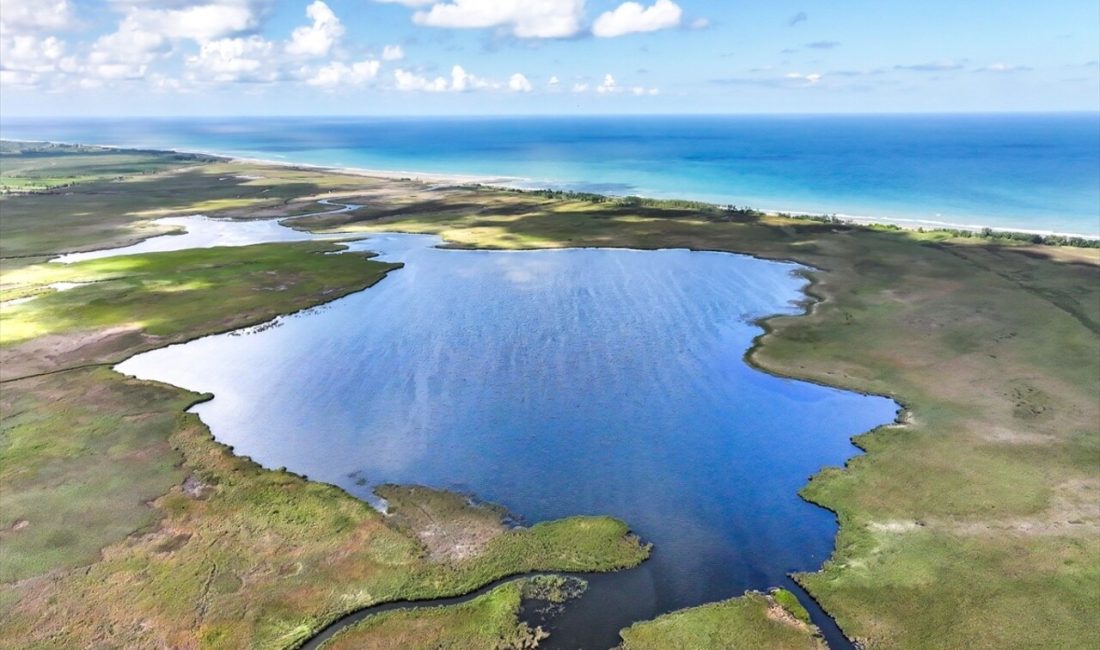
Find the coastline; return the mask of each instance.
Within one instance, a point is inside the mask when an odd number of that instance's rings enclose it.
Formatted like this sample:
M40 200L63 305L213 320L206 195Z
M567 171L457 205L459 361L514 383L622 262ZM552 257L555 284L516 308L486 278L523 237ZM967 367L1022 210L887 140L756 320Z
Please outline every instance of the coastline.
M169 148L155 146L65 142L48 140L32 140L4 137L0 140L23 143L44 143L54 145L76 145L93 146L120 151L154 151L214 157L233 162L274 166L389 180L405 180L442 187L481 186L489 188L529 192L550 190L568 192L568 183L503 174L496 175L470 174L394 169L381 169L299 162L253 156L246 154L201 149ZM894 226L905 230L944 231L956 230L977 233L987 230L996 233L1073 238L1100 241L1100 232L1087 233L999 226L980 223L959 223L928 218L880 216L846 213L822 212L810 210L747 206L770 216L786 215L822 219L835 219L838 223L868 227L881 226ZM641 198L659 200L698 200L689 195L657 196L643 193L635 195ZM717 203L702 198L699 202L717 206L734 204ZM610 197L621 197L627 195L603 194Z

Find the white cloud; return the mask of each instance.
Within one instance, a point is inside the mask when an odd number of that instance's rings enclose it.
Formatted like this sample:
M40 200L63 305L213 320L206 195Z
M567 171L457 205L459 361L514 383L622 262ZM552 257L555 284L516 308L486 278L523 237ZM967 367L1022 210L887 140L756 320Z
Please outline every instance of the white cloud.
M401 69L395 70L394 75L397 89L402 91L453 92L462 92L487 89L496 90L502 87L501 83L492 80L484 79L468 72L461 65L453 65L449 80L445 77L437 75L434 79ZM513 75L509 82L509 88L513 83L530 85L523 75ZM514 91L524 89L512 87ZM517 81L517 76L523 78Z
M0 84L5 85L36 86L43 82L48 75L69 70L75 65L73 57L65 57L65 43L53 36L41 37L29 34L11 36L0 36Z
M572 88L572 92L577 93L585 93L592 91L601 95L608 95L631 94L635 96L651 96L660 94L660 90L654 87L636 86L622 86L611 73L606 73L598 85L593 85L587 82L579 81L573 84Z
M595 36L608 38L621 36L633 33L654 31L679 26L682 16L682 10L673 0L657 0L654 4L647 8L636 2L625 2L615 9L601 14L593 24L592 32Z
M381 64L379 60L365 60L350 65L340 62L332 62L318 69L314 75L306 80L306 84L329 88L340 86L351 86L360 85L375 78L380 70Z
M520 38L561 38L573 36L579 32L584 12L585 0L453 0L446 2L427 0L379 0L385 2L394 2L411 7L425 7L413 14L413 21L419 25L446 28L501 28Z
M72 26L73 18L72 4L67 0L3 0L0 10L0 33L19 33L63 30Z
M167 54L172 46L167 36L155 29L149 29L143 20L143 16L134 11L121 21L116 31L101 36L93 44L82 71L87 82L85 86L93 85L91 80L97 78L104 80L137 79L143 77L150 63L160 56Z
M153 74L149 76L150 85L155 92L165 92L172 91L177 92L186 90L186 88L179 79L171 78L161 74Z
M978 69L979 72L1008 73L1030 71L1031 67L1012 64L1008 64L1001 62L997 62Z
M548 81L548 86L556 87L560 85L560 79L556 75L552 75Z
M383 50L382 59L388 61L402 60L405 56L405 53L403 49L400 45L386 45Z
M231 37L257 29L260 25L260 11L253 0L214 0L200 3L182 2L169 3L166 9L149 7L152 2L131 1L120 3L125 13L116 30L101 36L92 44L85 65L78 67L84 78L80 80L80 86L97 87L102 80L139 79L145 76L152 63L172 52L174 41L189 40L199 43L201 48L197 57L189 57L187 64L218 78L234 77L230 67L249 65L242 62L230 63L217 57L231 55L222 52L227 46L220 41L242 41ZM218 43L210 48L206 48L207 43Z
M460 65L455 65L452 69L451 78L451 89L461 92L466 90L468 86L476 82L475 78L469 74Z
M459 64L452 67L450 90L461 92L469 90L492 88L499 88L500 84L479 77L467 72Z
M596 92L603 94L608 94L616 92L618 89L617 83L614 77L610 73L606 73L600 85L596 87Z
M444 91L448 89L447 81L444 77L440 76L432 80L420 75L400 69L394 71L394 77L397 89L403 91L417 91L440 92Z
M819 73L814 73L804 74L797 72L792 72L784 75L784 78L796 82L801 82L805 85L812 85L817 83L822 79L822 75Z
M690 28L694 30L700 30L709 28L711 26L711 22L708 18L704 17L700 17L693 20L690 25Z
M312 20L312 24L297 27L292 33L290 42L286 46L286 50L290 55L314 57L327 55L333 46L343 35L345 30L339 19L325 2L321 0L316 0L306 8L306 15Z
M203 43L198 54L187 59L187 66L192 72L192 79L197 81L232 82L272 82L279 76L271 67L274 49L273 44L259 36L254 35L246 38L227 38Z
M508 88L515 92L531 92L533 89L532 85L525 75L518 73L514 73L509 79Z
M124 21L144 31L154 33L171 39L190 39L200 43L252 31L259 27L259 16L252 5L238 1L223 1L181 7L177 9L151 9L139 8L130 10Z

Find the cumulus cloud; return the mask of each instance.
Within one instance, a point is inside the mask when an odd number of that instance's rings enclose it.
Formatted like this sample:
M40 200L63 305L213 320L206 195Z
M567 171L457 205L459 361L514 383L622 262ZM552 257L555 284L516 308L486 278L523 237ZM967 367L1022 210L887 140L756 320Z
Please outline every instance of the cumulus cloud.
M101 36L93 43L82 71L85 76L85 85L95 84L88 79L97 78L103 80L136 79L143 77L151 62L170 51L171 46L170 39L160 31L149 27L143 16L136 13L132 13L120 22L117 30Z
M332 48L343 35L345 30L340 20L325 2L321 0L316 0L306 8L306 16L312 20L312 24L297 27L292 33L291 39L286 46L286 52L294 56L317 57L327 55Z
M130 9L123 21L133 31L142 31L172 39L190 39L200 43L250 32L259 27L260 17L254 6L248 2L229 0L165 9L153 9L141 7Z
M468 87L475 85L477 81L475 77L467 72L463 67L456 65L452 67L451 78L451 89L460 92L467 90Z
M592 31L595 36L604 38L617 37L632 33L658 31L679 25L682 17L682 10L673 0L657 0L654 4L647 8L636 2L625 2L613 10L601 14L593 24Z
M192 74L192 79L198 81L231 82L271 82L277 78L277 74L270 66L274 49L273 44L259 36L254 35L246 38L232 38L220 39L203 43L198 54L187 59L186 63Z
M584 0L453 0L446 2L431 0L377 0L383 2L391 2L420 9L413 14L413 22L419 25L444 28L500 28L519 38L565 38L579 33L584 11Z
M605 96L618 95L650 96L660 94L660 89L653 87L647 87L638 85L632 86L622 86L612 73L605 73L598 84L592 84L585 81L579 81L573 84L572 92L580 94L591 92Z
M388 61L394 61L403 59L405 57L405 53L403 49L400 45L386 45L383 50L382 59Z
M447 80L443 77L439 76L432 80L412 72L401 69L394 70L394 78L397 89L403 91L417 91L440 92L447 90L448 86Z
M65 56L65 43L53 36L41 37L29 34L0 38L0 84L30 86L38 85L47 75L68 70L75 66L75 59Z
M67 29L73 25L73 15L72 4L67 0L4 0L0 14L0 33L55 31Z
M260 21L258 6L249 0L216 0L197 4L186 2L169 3L167 8L147 2L135 2L119 3L125 12L115 31L102 35L93 42L84 64L78 68L83 77L80 83L86 87L95 87L103 81L143 78L154 61L169 55L176 40L193 40L203 48L209 43L238 40L237 36L258 28ZM200 48L198 71L208 71L207 64L216 66L215 61L225 44L219 43L204 52ZM229 73L225 71L212 75L216 77L234 77Z
M400 69L394 70L394 82L397 89L403 91L446 92L466 92L478 90L500 91L505 90L522 93L534 92L534 86L526 75L518 72L511 75L504 81L484 78L474 75L459 65L453 65L449 77L438 75L433 78L408 70Z
M533 89L532 85L525 75L518 73L514 73L509 79L508 85L509 89L515 92L531 92Z
M306 83L310 85L329 88L360 85L375 78L380 70L381 62L377 60L366 60L350 64L340 62L332 62L319 68L313 75L306 79Z

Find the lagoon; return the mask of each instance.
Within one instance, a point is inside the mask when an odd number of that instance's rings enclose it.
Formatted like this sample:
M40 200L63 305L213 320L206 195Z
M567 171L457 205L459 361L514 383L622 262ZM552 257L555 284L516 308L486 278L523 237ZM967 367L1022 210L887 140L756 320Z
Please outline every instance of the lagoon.
M830 554L836 529L834 515L800 500L796 492L821 466L841 464L858 451L848 438L895 419L895 402L771 376L747 365L743 356L760 330L755 319L774 313L799 313L800 266L717 252L586 249L508 252L441 249L431 236L388 234L350 243L351 249L380 251L382 259L406 264L371 289L258 328L210 337L145 353L117 366L121 372L216 395L195 409L219 440L268 467L286 467L368 499L377 483L414 483L464 491L506 507L526 523L578 514L609 514L623 519L655 547L652 559L638 569L596 578L588 594L555 623L549 648L597 648L615 645L619 627L672 610L738 595L744 591L788 584L787 572L816 569Z

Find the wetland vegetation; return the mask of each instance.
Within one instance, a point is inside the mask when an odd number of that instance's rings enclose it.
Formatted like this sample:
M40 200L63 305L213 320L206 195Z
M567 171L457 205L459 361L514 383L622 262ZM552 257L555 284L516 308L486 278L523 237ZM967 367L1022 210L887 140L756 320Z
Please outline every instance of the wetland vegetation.
M841 524L835 553L821 570L797 578L851 637L872 648L1078 647L1100 635L1095 613L1100 597L1100 403L1100 250L1039 245L1027 241L853 226L773 215L723 220L689 205L661 207L479 188L445 189L338 173L217 161L182 161L144 152L128 163L156 172L130 176L85 159L65 189L4 196L0 272L3 385L0 437L0 617L4 647L130 646L293 647L342 613L387 600L465 593L502 576L537 570L614 570L640 563L648 553L622 522L600 517L572 518L514 532L500 525L499 514L430 490L394 488L395 515L387 518L335 488L260 467L217 444L186 407L203 396L114 374L108 366L139 351L260 322L366 288L391 268L355 254L322 255L338 245L316 242L161 253L58 267L44 262L60 253L119 245L159 232L151 218L195 213L239 218L308 215L325 196L363 205L353 212L299 219L294 226L321 231L437 233L452 246L508 249L595 246L723 250L813 265L813 307L807 315L772 318L748 358L767 372L893 397L908 408L905 421L858 437L863 454L843 468L824 469L804 488L802 496L835 512ZM624 647L726 647L736 639L763 639L751 647L814 647L812 635L768 616L787 597L754 595L677 613L623 631ZM450 621L491 620L500 634L518 634L515 587L458 611L404 612L365 625L363 634L421 634L425 644L459 644L471 628ZM418 532L424 525L403 499L458 525L477 552L459 558L433 549ZM59 281L96 283L61 292L48 286Z

